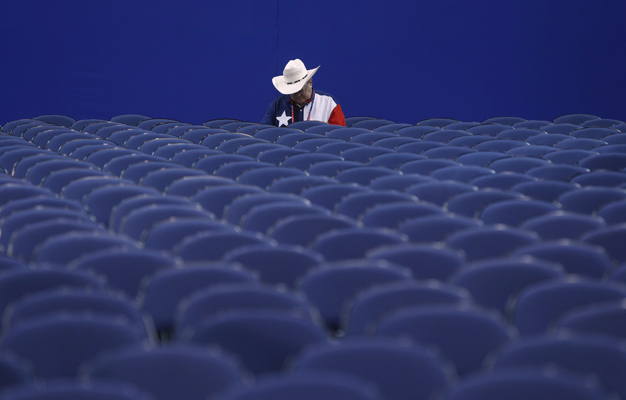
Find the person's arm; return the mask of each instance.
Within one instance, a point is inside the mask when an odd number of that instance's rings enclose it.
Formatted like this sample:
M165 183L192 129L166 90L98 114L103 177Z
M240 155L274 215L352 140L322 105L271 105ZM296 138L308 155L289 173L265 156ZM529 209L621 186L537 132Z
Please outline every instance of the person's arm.
M342 110L340 105L338 103L336 106L331 113L331 114L328 121L329 124L336 125L346 126L345 121L345 117Z

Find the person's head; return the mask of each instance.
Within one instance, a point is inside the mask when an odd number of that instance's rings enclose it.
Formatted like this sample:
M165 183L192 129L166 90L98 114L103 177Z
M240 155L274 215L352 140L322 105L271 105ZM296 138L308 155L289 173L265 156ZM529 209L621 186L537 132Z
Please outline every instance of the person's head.
M290 60L284 68L283 75L277 76L272 79L273 84L280 93L290 95L294 102L301 104L310 99L312 92L312 77L319 68L319 65L316 69L307 70L304 64L301 60L298 59L294 60Z

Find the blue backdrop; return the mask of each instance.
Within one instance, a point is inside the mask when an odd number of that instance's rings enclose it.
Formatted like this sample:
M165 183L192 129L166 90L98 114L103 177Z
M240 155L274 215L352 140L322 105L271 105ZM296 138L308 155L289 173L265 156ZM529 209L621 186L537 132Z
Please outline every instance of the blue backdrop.
M3 1L0 25L0 122L50 113L66 114L78 118L107 118L124 113L138 113L196 123L223 116L258 122L276 93L270 78L281 73L288 59L301 58L309 68L322 65L314 80L315 86L336 96L347 116L367 115L410 123L433 117L448 117L477 122L490 117L508 115L537 119L552 119L565 113L584 112L622 120L626 118L626 73L626 30L623 26L626 2L617 0L473 0L374 1L370 0L318 0L314 2L275 0L186 1L144 0L54 0Z

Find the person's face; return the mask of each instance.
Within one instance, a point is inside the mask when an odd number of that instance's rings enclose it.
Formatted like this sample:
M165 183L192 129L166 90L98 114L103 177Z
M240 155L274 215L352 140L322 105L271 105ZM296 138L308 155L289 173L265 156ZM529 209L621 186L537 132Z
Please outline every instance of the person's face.
M304 86L301 90L291 95L290 97L293 102L299 105L301 105L305 103L311 98L312 94L312 82L310 79Z

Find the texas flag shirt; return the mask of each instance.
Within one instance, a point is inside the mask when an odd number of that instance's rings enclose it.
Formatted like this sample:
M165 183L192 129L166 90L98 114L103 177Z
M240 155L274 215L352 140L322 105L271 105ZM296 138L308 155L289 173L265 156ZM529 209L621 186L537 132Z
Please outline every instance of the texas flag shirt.
M340 125L345 126L345 118L340 105L334 99L331 95L320 91L314 91L312 97L303 107L299 107L292 102L289 95L282 95L277 97L271 104L260 124L280 126L287 126L295 122L311 120L312 121L320 121L335 125Z

